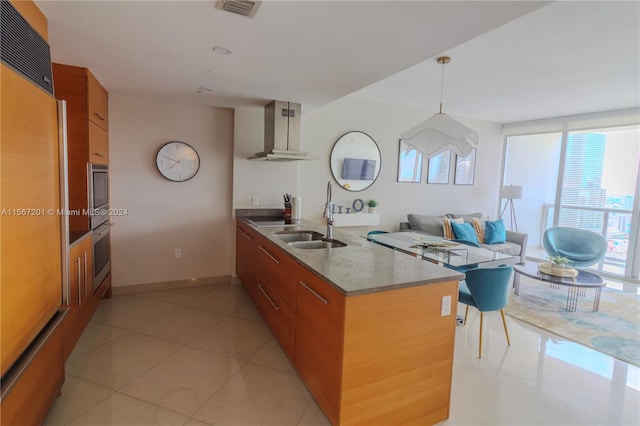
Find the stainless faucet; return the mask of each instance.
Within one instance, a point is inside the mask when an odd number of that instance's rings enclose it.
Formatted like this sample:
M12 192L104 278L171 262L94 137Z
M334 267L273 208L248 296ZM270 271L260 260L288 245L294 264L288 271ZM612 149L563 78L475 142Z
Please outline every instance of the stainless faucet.
M323 214L323 217L325 217L327 222L327 232L325 236L326 239L333 239L333 211L332 194L332 190L331 181L328 181L327 188L327 195L325 207Z

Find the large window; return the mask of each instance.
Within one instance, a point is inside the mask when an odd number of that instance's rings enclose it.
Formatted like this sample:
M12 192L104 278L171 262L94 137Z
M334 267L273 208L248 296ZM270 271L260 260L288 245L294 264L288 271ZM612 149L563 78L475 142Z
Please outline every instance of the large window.
M634 200L636 189L640 151L638 128L634 127L568 133L561 191L561 203L557 223L562 226L569 226L589 230L603 235L608 239L609 250L605 260L595 267L599 269L624 275L629 249Z
M541 246L541 234L550 226L569 226L593 231L606 237L609 247L605 261L591 267L615 275L638 278L639 261L634 254L639 253L638 240L638 208L636 202L638 191L638 171L640 155L640 126L623 127L513 136L507 138L503 184L523 185L523 200L515 200L520 230L529 234L530 256L542 258L546 255Z

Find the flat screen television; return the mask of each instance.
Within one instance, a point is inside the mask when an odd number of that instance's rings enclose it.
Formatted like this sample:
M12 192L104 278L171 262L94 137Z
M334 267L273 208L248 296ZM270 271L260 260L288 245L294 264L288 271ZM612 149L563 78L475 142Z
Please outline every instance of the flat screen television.
M342 179L363 180L373 180L376 166L376 160L345 158L343 164L342 175Z

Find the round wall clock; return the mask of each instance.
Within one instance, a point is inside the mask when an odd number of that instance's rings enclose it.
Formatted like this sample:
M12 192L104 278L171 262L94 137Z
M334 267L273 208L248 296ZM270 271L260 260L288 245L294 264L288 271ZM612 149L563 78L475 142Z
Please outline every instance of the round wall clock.
M197 151L190 145L186 143L178 141L173 141L165 144L158 151L156 157L156 165L159 172L166 178L175 182L181 182L186 181L194 177L198 172L200 165L200 160Z

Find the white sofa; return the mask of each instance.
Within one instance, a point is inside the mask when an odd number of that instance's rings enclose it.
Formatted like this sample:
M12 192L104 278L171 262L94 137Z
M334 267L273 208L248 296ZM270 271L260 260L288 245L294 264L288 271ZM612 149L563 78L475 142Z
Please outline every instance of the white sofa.
M400 222L400 231L415 231L442 237L444 236L443 227L443 218L463 218L465 223L473 223L473 218L482 219L487 217L481 213L463 214L450 214L438 215L434 216L417 214L407 214L408 222ZM480 246L489 250L513 256L520 256L520 264L525 262L528 234L507 230L506 233L506 242L499 244L480 244Z

